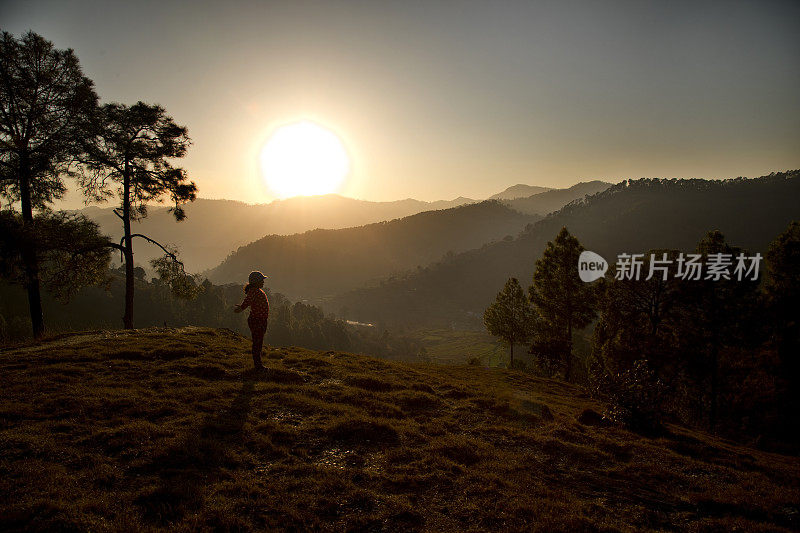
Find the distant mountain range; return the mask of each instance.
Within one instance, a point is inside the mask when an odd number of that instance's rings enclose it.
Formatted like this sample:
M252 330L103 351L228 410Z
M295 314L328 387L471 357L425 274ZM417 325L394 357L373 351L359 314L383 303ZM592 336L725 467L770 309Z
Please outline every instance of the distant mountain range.
M494 200L510 200L527 197L548 191L553 189L547 187L535 186L522 184L518 184L508 188L501 192L491 196L487 199Z
M253 205L229 200L199 199L186 206L187 219L177 224L167 210L166 206L151 206L148 217L134 224L134 231L145 234L163 243L176 245L188 271L198 272L217 266L232 250L270 234L285 235L299 233L318 228L345 228L399 218L425 211L445 209L475 202L467 198L457 198L451 201L426 202L412 199L388 202L373 202L332 195L300 197ZM99 224L101 230L117 241L122 235L122 224L110 208L88 207L80 211ZM161 255L158 248L142 241L135 244L136 263L146 266L148 261Z
M399 219L352 228L333 230L316 230L288 236L270 235L238 249L217 267L205 273L211 281L217 283L235 282L244 283L250 271L258 268L270 276L269 287L294 299L312 299L336 294L362 286L368 282L410 269L421 268L443 257L474 248L496 239L511 239L528 224L542 218L538 215L522 214L496 201L487 201L444 210L428 211Z
M407 270L426 267L433 261L484 245L496 239L513 239L525 226L543 217L534 210L539 206L543 209L556 208L610 185L598 182L575 185L568 189L541 192L529 198L500 202L494 200L442 210L427 211L400 219L353 228L334 230L317 230L289 236L270 235L237 250L220 265L206 273L212 282L242 282L251 270L259 268L271 275L270 287L294 298L317 299L334 295ZM524 207L529 211L522 213L508 204L529 200L533 203Z
M232 251L267 235L291 235L315 229L341 229L400 218L423 212L447 209L478 202L473 199L460 197L447 201L428 202L412 199L384 202L365 201L332 194L322 196L300 197L254 205L228 200L200 199L186 206L187 219L177 224L164 206L156 205L151 207L147 218L134 224L134 231L146 234L163 243L177 246L188 271L199 272L215 267ZM528 215L543 215L589 192L595 192L597 181L564 189L554 189L524 185L516 185L492 197L514 197L507 205ZM110 207L88 207L81 211L99 224L101 230L117 241L122 236L122 226ZM149 260L159 256L160 249L142 241L135 246L136 263L146 267ZM521 194L534 191L537 196L530 198L516 198L517 192ZM562 193L537 199L539 194Z
M504 204L514 209L523 213L532 214L545 215L560 209L570 202L582 198L587 195L592 195L604 191L614 184L601 181L591 181L579 183L566 189L552 189L526 197L504 200Z
M525 287L530 283L535 265L547 242L554 239L561 227L566 226L587 249L597 252L613 264L618 253L643 253L651 249L666 248L692 251L708 231L719 229L730 243L763 253L770 242L794 220L800 220L800 171L789 171L755 179L711 180L630 180L613 186L584 200L573 202L542 220L530 225L517 238L503 240L449 257L429 267L321 302L329 310L353 320L375 323L440 325L481 328L481 314L509 277L517 277Z

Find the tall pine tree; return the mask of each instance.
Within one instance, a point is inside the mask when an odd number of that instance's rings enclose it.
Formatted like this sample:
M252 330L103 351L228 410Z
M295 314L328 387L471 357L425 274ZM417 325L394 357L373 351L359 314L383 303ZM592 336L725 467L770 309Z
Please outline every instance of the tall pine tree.
M0 195L12 203L19 202L22 224L27 227L24 232L29 234L34 232L34 209L45 207L67 191L62 178L83 149L83 141L90 132L89 123L97 108L97 97L91 80L84 76L77 58L71 49L57 50L51 42L30 31L18 40L10 33L3 32L0 42ZM27 292L34 337L39 337L45 332L40 290L40 252L36 246L37 239L28 239L20 243L20 254L25 273L24 284Z
M175 251L167 248L150 237L132 231L132 223L147 216L147 202L160 201L167 195L173 204L172 213L177 221L183 220L186 215L181 205L195 199L197 190L194 183L188 181L185 170L171 166L170 159L184 157L190 143L187 129L176 124L161 106L139 102L131 106L108 104L103 107L95 126L95 136L87 146L82 184L86 193L99 200L114 195L110 188L114 183L121 205L113 212L122 220L124 235L120 243L112 246L121 251L124 258L126 275L126 294L123 321L126 330L134 327L134 261L133 238L141 238L160 247L165 252L165 258L153 264L160 272L181 286L188 287Z
M569 380L572 375L573 360L572 347L572 337L575 330L586 327L595 316L595 295L593 286L580 280L578 270L579 257L584 248L580 242L563 227L554 241L548 242L542 257L537 262L532 284L529 289L530 297L538 316L536 337L539 343L549 346L561 346L562 354L546 354L550 356L560 356L566 367L565 377ZM533 352L538 351L534 345Z

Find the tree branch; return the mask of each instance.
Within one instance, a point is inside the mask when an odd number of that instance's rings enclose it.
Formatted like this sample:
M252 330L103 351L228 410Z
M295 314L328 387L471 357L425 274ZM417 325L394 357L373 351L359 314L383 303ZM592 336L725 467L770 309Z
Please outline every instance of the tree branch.
M177 257L174 253L170 251L161 244L154 240L142 234L135 233L137 234L131 234L131 238L138 237L142 238L153 244L154 244L161 248L167 256L171 257L176 263L180 264L183 269L184 265Z
M108 247L116 249L122 251L126 250L123 246L112 242L108 242L108 243L102 246L103 247ZM90 251L88 250L83 250L86 251Z

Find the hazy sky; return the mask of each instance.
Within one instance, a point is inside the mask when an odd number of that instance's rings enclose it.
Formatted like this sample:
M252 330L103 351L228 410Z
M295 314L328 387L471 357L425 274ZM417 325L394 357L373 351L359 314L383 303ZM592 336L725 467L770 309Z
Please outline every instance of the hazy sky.
M800 2L599 1L507 2L366 1L362 2L121 2L8 2L0 1L1 28L18 35L31 28L62 48L73 48L103 101L160 103L179 123L187 125L194 144L183 163L205 197L261 202L271 200L258 173L257 153L274 125L300 118L313 119L337 132L351 154L354 167L343 194L373 200L485 197L518 182L559 187L590 179L618 180L639 177L721 177L754 176L800 166Z

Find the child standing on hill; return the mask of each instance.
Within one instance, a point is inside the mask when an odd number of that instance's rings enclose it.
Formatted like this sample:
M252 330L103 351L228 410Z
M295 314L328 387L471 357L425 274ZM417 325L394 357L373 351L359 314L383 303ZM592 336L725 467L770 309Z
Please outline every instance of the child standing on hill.
M255 370L265 370L261 357L263 341L267 328L269 309L269 305L267 297L265 293L262 289L266 277L259 271L254 271L249 274L248 285L244 288L246 295L242 303L234 307L234 312L238 313L249 307L251 310L248 319L248 325L251 331L252 339L252 356Z

